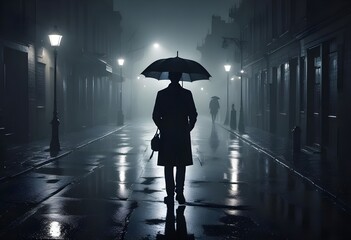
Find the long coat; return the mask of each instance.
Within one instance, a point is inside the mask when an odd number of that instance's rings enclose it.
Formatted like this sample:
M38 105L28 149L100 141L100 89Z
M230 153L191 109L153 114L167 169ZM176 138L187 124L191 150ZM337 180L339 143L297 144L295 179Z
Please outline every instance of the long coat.
M192 94L189 90L183 88L177 83L171 83L168 87L158 92L155 103L152 117L154 122L160 130L161 145L158 156L158 165L163 166L185 166L193 164L192 155L190 133L196 123L197 117L197 113Z
M212 98L209 104L210 112L212 114L217 114L220 107L218 100L214 98Z

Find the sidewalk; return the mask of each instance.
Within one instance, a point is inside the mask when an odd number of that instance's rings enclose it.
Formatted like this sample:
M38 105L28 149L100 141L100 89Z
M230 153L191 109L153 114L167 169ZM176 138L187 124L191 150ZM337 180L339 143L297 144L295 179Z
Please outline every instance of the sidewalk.
M31 170L37 167L60 158L70 153L76 149L83 147L108 135L124 127L123 126L119 127L111 125L103 125L85 129L81 131L61 135L60 138L61 151L55 156L51 156L49 151L50 139L46 139L25 144L22 145L12 146L8 148L5 154L5 159L0 159L0 182L5 181L11 178L18 176Z
M331 198L348 213L351 213L351 192L348 183L349 179L349 175L347 175L348 167L338 166L338 163L332 161L338 161L335 159L323 159L319 153L315 153L309 152L303 149L297 154L293 155L292 146L292 141L284 139L259 129L246 127L245 134L240 134L237 130L233 131L228 127L223 125L219 125L266 154L283 166L287 168L316 187L320 191L324 193Z
M237 131L232 131L226 126L219 124L223 128L232 133L244 141L258 149L269 156L283 166L287 168L316 187L316 189L324 193L351 214L351 196L348 184L343 184L348 181L347 170L332 163L333 160L321 159L320 154L309 153L305 151L301 151L298 156L294 158L292 152L292 143L267 132L258 129L246 127L246 134L241 134ZM34 168L55 160L69 154L76 149L83 147L108 135L122 128L111 125L100 126L60 136L61 150L57 156L50 156L50 152L48 151L50 140L48 139L10 148L7 152L5 160L0 160L0 182L5 181L29 171Z

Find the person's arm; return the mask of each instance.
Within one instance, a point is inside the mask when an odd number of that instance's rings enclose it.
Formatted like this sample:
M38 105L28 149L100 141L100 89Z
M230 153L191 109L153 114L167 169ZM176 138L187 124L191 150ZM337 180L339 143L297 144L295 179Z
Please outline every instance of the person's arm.
M160 129L162 116L161 115L161 105L159 93L157 93L157 94L154 107L153 111L152 118L157 127Z
M197 112L193 98L191 91L189 97L188 114L189 118L190 132L193 129L197 120L198 113Z

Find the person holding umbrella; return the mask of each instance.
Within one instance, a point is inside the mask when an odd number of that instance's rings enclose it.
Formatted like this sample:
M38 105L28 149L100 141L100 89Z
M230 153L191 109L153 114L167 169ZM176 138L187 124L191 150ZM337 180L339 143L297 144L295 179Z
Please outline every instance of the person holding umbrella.
M211 100L209 104L210 111L212 118L212 123L214 123L219 109L220 108L219 101L218 102L219 98L220 97L214 96L211 98Z
M164 199L164 203L169 204L174 204L174 193L176 193L176 200L181 204L185 204L186 201L183 193L184 187L186 167L193 164L191 145L190 131L193 129L197 120L197 112L191 91L183 88L179 83L182 76L182 72L169 72L168 77L171 81L168 87L158 92L155 103L152 115L152 119L160 130L161 145L159 151L157 164L160 166L164 166L164 171L167 196ZM176 167L176 175L174 180L174 167Z
M208 80L211 76L207 70L199 63L190 59L179 58L177 50L177 56L158 60L150 64L141 74L148 78L153 78L159 80L167 79L171 80L171 84L166 88L158 92L156 99L152 116L155 123L160 130L160 134L161 142L159 151L157 164L164 167L165 179L167 196L164 198L164 202L169 205L174 203L174 193L176 192L176 200L181 204L185 204L185 198L183 193L184 189L185 173L186 167L193 164L191 145L190 132L194 127L197 119L197 112L191 91L187 90L180 86L179 81L184 81L191 82L199 80ZM175 180L173 170L176 166L176 175Z

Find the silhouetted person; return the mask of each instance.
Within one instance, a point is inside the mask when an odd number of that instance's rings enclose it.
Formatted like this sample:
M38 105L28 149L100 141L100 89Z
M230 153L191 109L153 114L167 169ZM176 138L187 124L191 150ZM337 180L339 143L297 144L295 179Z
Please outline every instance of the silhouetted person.
M176 191L176 200L181 204L185 203L184 193L183 195L185 176L186 166L193 164L191 145L190 132L194 127L197 119L197 113L192 94L190 91L185 89L180 86L179 81L181 77L181 73L170 72L169 75L171 82L168 87L158 92L155 103L152 117L154 122L160 130L161 145L159 151L157 164L164 167L165 178L167 197L163 198L166 204L174 204L174 194ZM174 181L173 167L176 167L176 177Z
M236 114L235 106L236 105L232 104L231 113L230 122L230 126L232 130L236 130L237 126L236 128L237 125Z
M217 114L220 107L218 99L220 98L217 97L212 97L212 98L209 104L210 111L212 118L212 122L214 123L216 119Z

